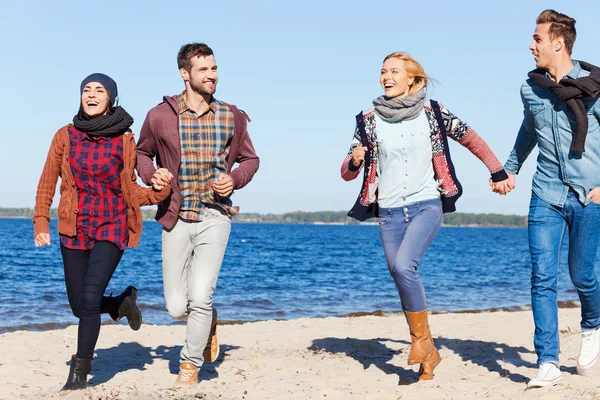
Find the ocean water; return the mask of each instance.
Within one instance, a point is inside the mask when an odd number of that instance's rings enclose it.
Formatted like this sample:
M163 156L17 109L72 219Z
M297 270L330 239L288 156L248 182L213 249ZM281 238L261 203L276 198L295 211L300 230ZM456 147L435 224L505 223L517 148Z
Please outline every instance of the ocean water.
M396 289L388 271L376 225L306 225L234 223L214 298L221 320L238 321L334 316L360 312L399 311L401 307ZM443 227L425 255L420 269L430 309L450 312L499 308L519 308L530 303L530 261L527 242L527 230L522 228L473 228ZM49 329L77 323L68 306L55 220L51 224L52 246L36 249L32 241L33 229L30 219L0 219L0 333L21 329ZM153 221L145 221L141 244L137 249L127 249L107 289L107 294L118 295L129 283L139 288L139 301L145 323L160 324L178 323L167 314L164 305L161 266L161 226ZM559 301L577 300L577 296L568 276L568 271L564 262L560 265ZM102 321L112 321L105 314Z

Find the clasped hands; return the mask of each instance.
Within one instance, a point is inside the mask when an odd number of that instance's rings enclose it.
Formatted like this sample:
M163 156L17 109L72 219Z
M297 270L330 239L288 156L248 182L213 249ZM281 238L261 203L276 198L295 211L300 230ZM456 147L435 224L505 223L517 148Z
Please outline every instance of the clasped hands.
M489 183L493 192L501 195L505 195L507 194L516 188L516 178L515 174L508 173L508 179L497 182L493 182L490 178Z

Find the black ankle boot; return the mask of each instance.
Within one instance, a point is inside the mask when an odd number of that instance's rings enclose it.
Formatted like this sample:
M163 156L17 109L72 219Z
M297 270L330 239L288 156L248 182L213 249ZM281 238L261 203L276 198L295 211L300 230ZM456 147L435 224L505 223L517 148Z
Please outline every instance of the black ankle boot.
M128 286L122 294L114 298L117 302L118 306L117 310L110 313L111 319L118 321L125 316L131 329L136 330L140 329L142 322L142 316L141 312L137 306L138 290L133 286Z
M61 390L63 391L72 390L85 389L87 386L87 376L91 371L91 364L92 358L77 358L74 354L71 360L70 369L67 381Z

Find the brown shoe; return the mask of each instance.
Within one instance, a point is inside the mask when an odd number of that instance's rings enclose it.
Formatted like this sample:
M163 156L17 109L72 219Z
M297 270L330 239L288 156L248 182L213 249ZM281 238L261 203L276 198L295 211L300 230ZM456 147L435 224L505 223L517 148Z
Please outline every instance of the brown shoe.
M213 307L211 328L206 347L203 352L203 356L204 360L210 362L214 362L218 357L220 353L219 343L217 336L217 326L218 314L216 308Z
M411 365L423 363L428 360L432 353L434 348L428 334L429 330L427 309L420 312L411 312L405 311L406 318L409 326L410 333L412 344L408 358L408 364Z
M175 386L188 386L198 384L198 372L199 368L196 367L192 364L187 362L181 362L180 369L178 377L175 383Z
M427 332L428 340L433 350L430 356L421 364L419 372L419 376L418 381L433 380L433 372L435 368L439 365L441 361L441 357L438 350L435 347L431 333L431 332L428 328Z

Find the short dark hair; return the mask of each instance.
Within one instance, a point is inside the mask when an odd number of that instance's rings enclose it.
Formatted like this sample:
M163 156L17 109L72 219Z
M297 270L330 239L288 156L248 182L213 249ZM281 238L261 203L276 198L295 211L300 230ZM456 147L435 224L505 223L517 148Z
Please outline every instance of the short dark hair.
M536 20L536 24L550 23L549 33L552 40L562 36L564 38L565 46L569 54L572 54L572 50L576 39L576 30L575 26L576 20L564 14L558 12L552 9L546 9L540 13Z
M214 55L213 50L207 45L203 43L190 43L182 46L179 51L177 57L178 69L184 69L189 71L191 67L191 59L195 57L206 57Z

